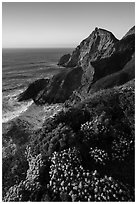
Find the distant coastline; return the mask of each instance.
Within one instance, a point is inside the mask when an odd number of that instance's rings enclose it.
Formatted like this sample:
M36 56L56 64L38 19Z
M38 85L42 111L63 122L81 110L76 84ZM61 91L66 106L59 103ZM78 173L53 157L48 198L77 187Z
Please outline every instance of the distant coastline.
M14 201L60 201L69 201L73 202L78 201L135 201L135 153L135 120L134 122L135 111L135 27L132 27L120 41L109 31L99 28L97 28L73 50L69 49L25 49L3 52L3 90L3 106L5 112L17 116L3 124L3 186L3 201L7 202ZM24 111L17 115L17 110L22 110L24 102L26 105ZM19 89L23 85L24 90ZM17 90L20 91L17 95Z

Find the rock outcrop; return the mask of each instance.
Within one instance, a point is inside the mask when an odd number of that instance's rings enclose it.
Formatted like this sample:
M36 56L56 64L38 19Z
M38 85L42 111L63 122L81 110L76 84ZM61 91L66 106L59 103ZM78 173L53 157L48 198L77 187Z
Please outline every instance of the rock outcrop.
M34 82L19 96L19 101L33 99L36 104L53 103L60 103L65 102L65 104L58 104L60 108L55 105L47 107L43 107L45 111L44 120L41 127L34 128L31 115L29 113L30 123L21 116L6 127L3 137L4 154L3 163L3 201L8 202L14 201L23 202L33 201L38 202L45 201L50 202L59 201L82 201L89 202L98 201L103 202L126 201L135 202L135 196L135 116L135 35L132 29L119 41L109 32L96 28L94 32L75 49L71 56L67 55L62 58L58 64L68 67L50 79L41 79ZM58 113L53 114L52 107L59 109ZM75 100L75 95L78 100ZM39 118L37 117L36 123Z
M73 67L78 66L87 67L88 63L94 61L108 57L110 57L113 53L115 51L115 47L114 46L117 41L118 43L118 41L112 33L103 29L97 28L95 28L95 29L86 39L81 42L79 46L74 50L71 56L68 60L68 62L65 61L65 64L61 63L62 66L69 67Z
M128 35L115 44L115 50L113 54L110 57L94 61L95 62L91 62L91 63L94 68L94 77L93 82L94 82L101 78L105 76L116 72L123 69L127 62L131 60L133 53L134 55L135 49L135 34L131 34L133 35Z
M116 39L114 35L110 32L103 29L97 28L84 40L76 48L71 55L67 54L60 58L58 65L68 67L48 81L40 80L33 83L24 93L19 96L19 101L26 100L31 98L37 103L56 103L65 102L73 93L77 89L84 90L85 94L89 92L93 93L95 90L112 87L116 85L120 85L134 78L134 63L135 41L135 26L120 40ZM125 72L125 66L128 67Z
M112 87L121 85L135 78L135 56L134 54L129 62L125 65L123 69L114 73L101 78L102 79L97 80L94 84L91 85L89 92L92 93L93 93L102 89L108 88L112 88Z
M21 93L18 98L18 101L25 101L31 99L33 99L36 104L43 104L47 102L48 103L56 103L65 102L73 92L75 90L79 87L81 86L81 80L83 72L82 68L81 67L77 67L73 69L72 68L65 70L58 74L52 77L54 78L50 79L44 79L38 80L29 85L29 87L24 91L26 92Z
M69 60L71 56L70 54L65 54L67 55L62 56L59 61L58 64L59 65L64 65L62 66L66 65L66 64Z
M83 73L83 71L81 67L77 67L75 68L66 70L56 75L52 78L50 82L41 93L37 95L36 99L37 103L46 103L44 102L51 103L61 103L68 99L73 92L75 90L79 87L81 86L81 80Z
M41 79L37 80L30 84L26 90L22 93L19 95L18 100L19 102L24 101L31 99L33 99L35 102L35 99L39 92L45 88L48 84L49 83L49 79Z
M82 85L86 86L88 90L91 88L94 83L100 79L117 72L118 72L123 69L123 68L131 59L133 65L132 55L134 54L135 50L135 27L132 27L127 33L121 40L117 40L112 33L102 29L97 29L97 28L92 32L90 36L81 42L79 46L75 49L71 56L71 57L68 62L61 66L69 67L67 66L71 66L73 67L78 65L78 63L82 67L84 72L82 78ZM127 81L129 77L123 77L127 75L122 73L120 78L124 78L124 80L117 80L117 83L112 82L110 86L118 85ZM115 74L118 76L119 74L120 73ZM129 79L133 79L130 76ZM133 77L134 79L134 75L133 73ZM107 80L105 83L107 84ZM108 76L106 79L109 78Z
M62 64L62 66L69 67L74 67L80 65L83 69L84 70L83 83L85 84L97 81L100 78L113 73L122 69L125 64L131 59L131 57L135 50L135 27L133 27L127 33L124 38L119 41L114 36L111 32L101 29L96 28L91 34L90 36L81 42L79 46L75 49L71 56L71 57L68 61L68 63Z
M123 38L127 37L129 35L135 34L135 26L133 26L126 34Z

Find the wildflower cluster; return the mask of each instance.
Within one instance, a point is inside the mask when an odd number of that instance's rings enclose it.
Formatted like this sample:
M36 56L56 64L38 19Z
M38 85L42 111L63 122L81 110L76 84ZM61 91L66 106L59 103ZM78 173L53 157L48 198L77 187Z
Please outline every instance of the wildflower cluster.
M115 139L113 140L112 145L112 158L113 160L124 161L127 156L134 150L134 139L129 137L129 138L122 136L124 135L120 135Z
M31 155L30 147L27 147L26 150L27 160L29 164L29 170L28 168L26 179L30 181L30 180L34 181L38 181L40 172L40 168L43 166L42 155L40 154L36 156L35 157Z
M88 142L92 138L97 139L101 134L105 134L107 133L109 129L108 125L109 123L109 119L107 118L105 118L105 113L104 111L101 115L94 117L92 121L88 121L85 123L81 125L81 130L84 134L83 142L84 140L84 142ZM94 137L95 135L95 138Z
M113 179L111 176L109 177L105 175L103 178L98 179L95 186L94 187L94 192L96 192L95 196L95 201L132 201L133 199L131 191L124 185L121 183Z
M103 165L107 164L105 163L109 161L109 158L108 153L101 149L96 148L98 147L92 148L91 146L89 153L91 158L93 158L96 163Z
M13 201L21 201L28 200L30 198L30 194L31 194L36 191L38 191L41 187L40 183L39 182L40 169L42 166L43 165L42 158L41 154L40 154L35 157L32 156L30 152L30 148L28 147L26 150L26 154L29 165L29 170L28 168L26 178L23 182L23 180L17 185L12 186L7 192L5 198L4 196L4 201L8 201L6 202Z
M83 141L87 141L90 140L91 136L92 132L93 134L93 130L92 127L93 129L92 122L91 121L87 121L87 122L81 125L81 131L85 133L84 136Z
M51 164L50 177L50 181L48 187L50 189L53 191L54 195L60 195L60 200L64 194L69 200L74 201L128 201L132 200L132 197L130 192L127 187L123 185L124 184L116 182L112 177L104 176L102 179L96 170L90 172L87 170L85 170L81 164L80 156L78 150L75 149L77 148L75 148L71 149L65 150L59 153L55 152L51 158L52 166Z
M40 182L31 182L28 180L24 180L26 181L22 181L17 185L12 186L7 192L5 197L4 198L4 202L8 202L15 201L19 202L20 201L28 201L32 192L38 191L41 187L39 183Z

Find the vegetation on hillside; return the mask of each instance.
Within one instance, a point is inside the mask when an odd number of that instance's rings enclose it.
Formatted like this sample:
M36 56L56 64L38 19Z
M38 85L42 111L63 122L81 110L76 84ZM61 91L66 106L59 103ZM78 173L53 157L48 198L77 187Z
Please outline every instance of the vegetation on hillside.
M5 157L3 168L4 175L3 180L3 200L6 201L134 201L134 179L135 181L134 162L135 137L134 128L134 80L133 80L122 86L104 90L97 92L85 99L75 105L68 107L52 117L45 120L42 128L36 131L28 132L27 124L21 128L17 126L11 126L10 133L6 133L3 137L6 142L6 137L10 138L13 143L13 151L9 150L10 156ZM19 138L16 141L17 135L23 135L24 140L18 144ZM8 169L7 167L10 159L12 161ZM21 179L14 179L16 175Z

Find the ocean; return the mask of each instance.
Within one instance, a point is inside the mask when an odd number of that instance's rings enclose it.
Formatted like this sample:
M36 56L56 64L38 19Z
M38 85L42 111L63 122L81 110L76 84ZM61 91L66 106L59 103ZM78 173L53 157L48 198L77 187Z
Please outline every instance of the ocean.
M3 49L2 52L2 122L5 123L13 119L18 116L23 112L27 110L28 108L33 102L32 100L25 102L18 102L17 99L18 95L22 92L27 88L29 84L38 79L43 78L50 77L59 72L64 68L57 66L58 61L62 55L69 53L71 53L73 49L69 48L51 48L49 49Z

